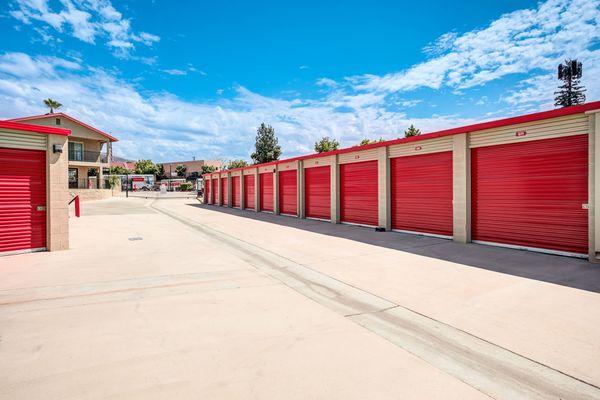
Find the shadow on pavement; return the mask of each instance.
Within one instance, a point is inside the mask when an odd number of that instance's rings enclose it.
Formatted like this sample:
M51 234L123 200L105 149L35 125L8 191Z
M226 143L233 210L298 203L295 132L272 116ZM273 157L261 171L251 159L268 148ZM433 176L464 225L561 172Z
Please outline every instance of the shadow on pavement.
M236 216L285 226L321 234L328 235L419 255L462 264L469 266L560 285L593 292L600 293L600 266L590 263L586 260L471 243L467 244L454 243L450 240L395 232L378 232L370 228L303 219L266 213L258 213L231 208L200 204L189 204L189 206L201 208Z

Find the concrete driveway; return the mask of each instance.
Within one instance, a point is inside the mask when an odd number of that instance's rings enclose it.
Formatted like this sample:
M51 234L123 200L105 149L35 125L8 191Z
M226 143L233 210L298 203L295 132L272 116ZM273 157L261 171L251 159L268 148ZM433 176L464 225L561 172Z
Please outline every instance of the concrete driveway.
M193 199L163 199L117 198L83 204L83 218L71 220L71 251L0 257L0 399L170 399L174 398L265 399L338 399L600 398L600 270L586 261L474 245L460 246L444 240L391 233L377 233L366 229L200 205Z

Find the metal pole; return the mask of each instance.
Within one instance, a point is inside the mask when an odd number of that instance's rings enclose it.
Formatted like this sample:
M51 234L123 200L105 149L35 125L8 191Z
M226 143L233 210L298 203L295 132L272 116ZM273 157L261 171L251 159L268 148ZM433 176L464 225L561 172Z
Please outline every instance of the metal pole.
M126 198L128 198L129 184L129 176L127 173L126 178Z

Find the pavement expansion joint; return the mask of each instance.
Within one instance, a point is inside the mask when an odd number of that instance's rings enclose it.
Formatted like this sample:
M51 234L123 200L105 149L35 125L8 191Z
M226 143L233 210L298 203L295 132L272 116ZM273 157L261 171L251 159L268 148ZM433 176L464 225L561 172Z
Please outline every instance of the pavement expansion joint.
M453 376L489 396L496 399L600 399L600 389L596 386L454 327L310 268L262 247L156 206L152 204L152 208L209 237L217 243L230 247L231 251L251 265L294 290L343 317L356 323L437 368Z

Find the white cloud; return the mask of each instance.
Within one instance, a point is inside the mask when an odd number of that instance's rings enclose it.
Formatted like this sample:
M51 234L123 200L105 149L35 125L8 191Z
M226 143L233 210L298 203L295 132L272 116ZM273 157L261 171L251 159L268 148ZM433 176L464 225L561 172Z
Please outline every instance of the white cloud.
M14 0L9 14L24 24L32 25L36 22L41 22L43 27L50 27L62 34L69 34L83 42L94 44L98 38L105 39L107 46L113 50L114 54L120 57L127 57L130 51L135 47L135 43L140 43L146 46L151 46L160 40L159 36L145 32L136 33L131 28L130 20L123 17L121 13L114 8L109 0L61 0L55 3L54 8L50 6L48 0Z
M435 56L406 70L381 76L371 75L356 76L350 79L354 89L360 91L390 93L414 90L423 87L437 90L445 86L457 90L462 90L485 84L511 74L527 74L537 70L553 71L557 64L567 57L577 57L582 58L587 55L589 66L599 65L600 61L597 52L589 52L589 48L600 40L600 0L550 0L544 3L540 3L536 9L519 10L502 16L483 29L471 31L460 35L453 32L444 34L433 44L426 47L425 52ZM513 96L511 100L516 101L519 96Z
M0 56L0 117L7 118L34 114L44 111L41 99L51 96L64 103L64 111L122 139L115 147L117 154L130 158L147 157L157 160L177 159L195 156L210 158L248 158L252 149L256 127L263 121L270 123L275 127L286 157L311 152L314 141L325 135L337 138L343 145L351 145L366 137L396 138L410 123L414 123L426 132L473 121L455 117L409 118L401 113L388 112L378 105L378 99L367 97L350 98L339 95L320 100L285 100L262 96L243 87L237 87L235 98L206 103L185 101L169 93L162 92L143 96L133 85L102 69L75 70L78 65L68 60L48 57L31 57L21 53L8 53ZM350 112L335 111L342 104L354 107Z
M188 63L185 69L176 68L166 69L162 69L161 71L169 75L176 76L183 76L187 75L191 73L195 73L200 75L202 76L206 76L207 74L206 72L199 70L191 64Z
M187 71L182 70L178 69L164 69L161 71L169 75L187 75Z
M337 83L335 80L328 78L321 78L317 80L316 84L319 86L331 87L335 87L339 85Z

